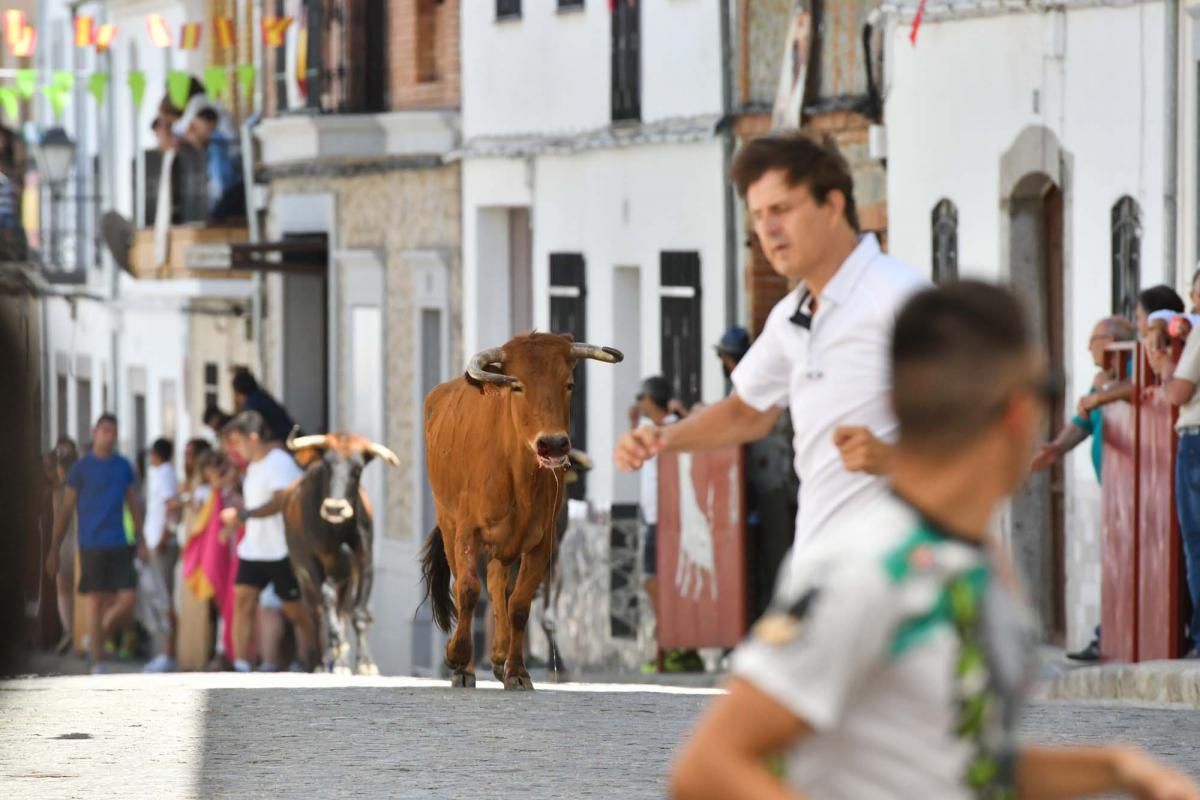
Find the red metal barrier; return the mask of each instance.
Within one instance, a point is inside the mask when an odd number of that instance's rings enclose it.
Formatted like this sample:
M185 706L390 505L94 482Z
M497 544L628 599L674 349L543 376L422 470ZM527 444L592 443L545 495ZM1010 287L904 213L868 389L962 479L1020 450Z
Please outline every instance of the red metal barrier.
M657 557L658 596L657 613L657 636L660 649L736 646L746 632L747 598L743 448L730 447L706 453L660 455Z
M1182 634L1187 594L1184 583L1180 537L1175 509L1174 466L1177 443L1174 427L1178 411L1164 399L1139 343L1110 346L1110 357L1119 359L1122 374L1133 371L1134 391L1132 403L1118 402L1104 406L1102 589L1102 657L1107 660L1131 662L1180 657L1186 646ZM1175 342L1174 355L1178 359L1180 347Z

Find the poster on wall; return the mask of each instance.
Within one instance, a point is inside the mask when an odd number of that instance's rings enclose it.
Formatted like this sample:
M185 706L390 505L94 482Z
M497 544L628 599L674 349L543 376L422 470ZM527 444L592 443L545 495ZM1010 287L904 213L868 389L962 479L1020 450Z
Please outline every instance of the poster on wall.
M811 28L812 18L807 0L796 0L786 32L780 78L772 114L772 129L793 128L800 126L807 76L807 67L811 42Z

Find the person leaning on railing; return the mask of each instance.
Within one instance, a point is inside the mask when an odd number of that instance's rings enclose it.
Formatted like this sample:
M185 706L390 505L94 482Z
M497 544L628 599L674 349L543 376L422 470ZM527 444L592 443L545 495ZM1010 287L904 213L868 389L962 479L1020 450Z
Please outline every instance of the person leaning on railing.
M1147 350L1152 369L1162 380L1162 391L1168 401L1179 408L1176 430L1179 436L1175 468L1176 509L1185 559L1187 582L1193 609L1188 631L1193 645L1184 658L1200 658L1200 393L1196 390L1200 379L1200 335L1195 334L1195 320L1180 314L1170 321L1155 320ZM1169 341L1172 334L1187 340L1177 364L1171 359Z

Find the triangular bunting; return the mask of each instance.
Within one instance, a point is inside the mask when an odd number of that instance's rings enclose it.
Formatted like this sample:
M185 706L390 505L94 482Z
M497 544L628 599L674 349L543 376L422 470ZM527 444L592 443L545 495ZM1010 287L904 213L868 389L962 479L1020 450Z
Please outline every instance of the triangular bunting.
M184 109L188 102L191 77L188 73L180 70L170 70L168 74L168 95L171 103L177 108Z
M88 88L98 105L102 105L105 97L109 81L109 77L108 73L102 72L95 72L90 76Z
M17 93L15 89L11 87L0 87L0 103L9 119L10 122L14 123L18 122L19 110L19 101Z
M228 95L229 91L228 72L226 67L214 66L204 69L204 83L207 94L215 100L229 102Z
M127 82L130 89L134 107L137 109L141 106L144 98L146 86L146 76L143 71L137 70L128 73L127 78Z
M15 74L15 82L18 93L25 99L31 99L36 91L37 81L37 74L35 70L31 69L18 69Z
M257 70L255 66L251 64L245 64L238 67L237 72L240 85L243 95L248 98L252 97L257 74Z

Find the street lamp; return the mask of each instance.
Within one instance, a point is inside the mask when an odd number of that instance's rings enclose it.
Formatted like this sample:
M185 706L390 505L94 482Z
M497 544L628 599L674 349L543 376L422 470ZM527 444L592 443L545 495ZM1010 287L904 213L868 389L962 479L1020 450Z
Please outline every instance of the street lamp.
M34 154L39 170L44 176L50 192L49 244L51 265L55 270L62 271L65 266L61 263L57 218L63 188L68 178L75 156L76 145L62 127L53 127L44 132L34 147Z

